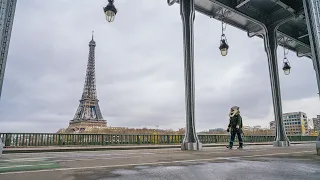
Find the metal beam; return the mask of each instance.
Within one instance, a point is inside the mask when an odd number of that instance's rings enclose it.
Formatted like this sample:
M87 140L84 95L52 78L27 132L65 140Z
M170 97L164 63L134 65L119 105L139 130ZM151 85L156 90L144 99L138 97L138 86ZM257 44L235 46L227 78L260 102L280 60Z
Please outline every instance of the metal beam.
M306 57L310 59L312 59L312 53L310 52L302 53L304 52L298 52L296 53L297 57Z
M297 38L300 39L301 39L308 36L309 34L308 33L303 35L302 35Z
M236 7L237 9L240 8L252 0L237 0L238 5L237 3Z
M278 30L277 33L278 34L281 36L287 37L288 38L294 41L301 46L305 47L306 48L310 49L310 46L301 41L296 38L282 32Z
M215 17L214 16L214 12L211 13L203 9L202 7L195 5L195 10L202 14L210 17L211 18Z
M209 0L219 6L228 10L239 15L256 24L261 26L262 28L266 28L265 27L264 23L249 16L241 12L220 2L216 0ZM287 37L291 39L301 46L305 47L310 49L310 46L301 41L296 38L284 33L280 31L277 31L277 34ZM248 36L251 37L252 37L255 35L259 35L261 34L261 30L260 32L248 32ZM303 12L304 11L299 11L295 13L295 17L298 18L302 18ZM291 50L295 51L295 49L289 48ZM234 25L235 27L240 28L235 25ZM304 53L306 52L302 52L300 53ZM246 29L241 29L244 30Z
M284 9L291 13L295 13L296 11L296 10L286 4L279 0L269 0L280 6Z
M208 0L211 2L223 8L227 9L232 12L238 14L240 16L241 16L254 23L261 26L264 26L264 24L260 21L253 18L237 10L222 3L216 0Z
M222 3L216 0L209 0L212 2L221 7L239 15L260 26L263 27L264 25L263 23L253 18L242 13L237 10ZM310 46L299 40L298 38L294 37L291 36L280 31L276 31L279 36L283 36L288 38L294 41L300 46L310 49ZM247 32L249 37L253 37L257 35L261 35L264 31L263 30L259 30L259 32L249 32L236 24L234 24L226 20L226 24L227 23L239 29L243 30ZM209 12L200 7L195 5L195 9L200 12L200 13L210 17L210 18L214 18L219 19L215 17L216 12ZM295 13L297 18L301 18L303 11L298 11L300 12ZM295 51L297 50L290 47L285 47L293 51ZM296 52L300 54L303 53L309 53L307 52ZM260 38L262 37L260 36L259 36Z

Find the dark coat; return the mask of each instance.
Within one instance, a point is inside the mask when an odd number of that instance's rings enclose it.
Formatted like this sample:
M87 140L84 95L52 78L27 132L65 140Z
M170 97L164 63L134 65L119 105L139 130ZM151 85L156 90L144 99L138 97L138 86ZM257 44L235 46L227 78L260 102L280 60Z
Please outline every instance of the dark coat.
M229 123L228 128L235 129L236 129L237 124L239 127L239 129L242 129L242 118L240 114L236 114L238 115L234 115L233 117L230 117L230 119Z

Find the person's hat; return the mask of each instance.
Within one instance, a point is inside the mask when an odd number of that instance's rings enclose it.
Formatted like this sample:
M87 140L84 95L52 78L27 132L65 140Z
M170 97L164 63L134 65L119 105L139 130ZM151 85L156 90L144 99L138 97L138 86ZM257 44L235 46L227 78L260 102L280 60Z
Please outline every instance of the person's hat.
M235 110L239 110L239 107L238 106L234 106L230 109Z

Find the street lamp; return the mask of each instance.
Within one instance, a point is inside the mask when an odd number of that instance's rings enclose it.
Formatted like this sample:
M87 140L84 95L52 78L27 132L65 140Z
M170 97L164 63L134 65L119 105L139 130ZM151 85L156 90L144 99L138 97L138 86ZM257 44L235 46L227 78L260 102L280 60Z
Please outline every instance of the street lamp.
M282 68L284 72L285 75L289 75L290 73L291 67L289 62L287 58L288 51L289 50L284 47L286 46L283 46L284 53L283 64L283 68Z
M221 39L219 48L222 56L226 56L227 55L229 46L228 45L226 41L226 39ZM224 34L223 35L224 37Z
M114 3L113 5L114 0L108 0L108 2L109 2L107 6L103 8L104 14L105 12L106 20L109 22L113 22L115 18L116 12L117 14L117 10L114 5Z
M285 75L289 75L290 73L291 67L289 62L287 61L288 62L284 62L283 66L282 70L283 69Z
M220 52L222 56L226 56L228 52L228 49L229 47L227 43L227 39L224 33L225 29L226 31L226 26L224 26L224 22L222 20L222 33L220 43L220 47L219 45Z

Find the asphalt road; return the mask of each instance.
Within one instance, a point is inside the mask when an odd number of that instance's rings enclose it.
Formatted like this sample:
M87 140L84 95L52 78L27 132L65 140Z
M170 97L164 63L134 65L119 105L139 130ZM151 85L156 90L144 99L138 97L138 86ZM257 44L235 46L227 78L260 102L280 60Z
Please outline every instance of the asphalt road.
M305 144L307 145L296 145L289 147L276 148L271 146L248 146L241 150L229 150L225 148L205 148L201 151L182 151L178 149L140 150L81 152L44 153L8 154L3 155L0 160L0 180L103 180L107 179L122 180L208 180L297 180L305 179L312 180L319 180L320 174L320 156L316 155L315 145Z

